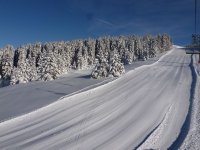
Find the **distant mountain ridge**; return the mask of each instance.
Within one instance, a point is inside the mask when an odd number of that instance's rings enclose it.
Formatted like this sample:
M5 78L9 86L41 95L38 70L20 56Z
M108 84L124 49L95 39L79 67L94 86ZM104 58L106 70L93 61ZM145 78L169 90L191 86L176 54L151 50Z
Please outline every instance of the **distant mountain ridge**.
M41 43L31 44L24 45L18 48L14 49L13 46L8 45L0 50L0 82L1 86L14 85L14 84L23 83L40 80L47 81L56 79L60 75L66 72L70 69L81 69L85 68L90 67L96 64L99 64L107 62L115 62L113 58L117 58L119 64L130 64L135 61L140 59L145 60L152 57L155 57L157 53L161 53L170 49L172 45L172 40L168 34L154 36L148 35L142 37L136 36L129 36L107 37L100 38L96 39L78 40L57 42L53 42L42 44ZM96 66L95 78L102 75L102 71L100 74ZM124 68L122 66L120 68Z

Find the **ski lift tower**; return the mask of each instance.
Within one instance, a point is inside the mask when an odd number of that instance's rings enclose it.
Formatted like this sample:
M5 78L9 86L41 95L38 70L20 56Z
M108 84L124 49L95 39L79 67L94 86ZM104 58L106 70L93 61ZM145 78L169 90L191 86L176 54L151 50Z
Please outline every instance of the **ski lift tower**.
M195 18L194 29L195 27L194 32L194 34L192 34L192 43L185 48L186 50L186 54L198 54L199 56L199 64L200 62L200 34L197 34L197 0L195 0L195 16L194 20Z

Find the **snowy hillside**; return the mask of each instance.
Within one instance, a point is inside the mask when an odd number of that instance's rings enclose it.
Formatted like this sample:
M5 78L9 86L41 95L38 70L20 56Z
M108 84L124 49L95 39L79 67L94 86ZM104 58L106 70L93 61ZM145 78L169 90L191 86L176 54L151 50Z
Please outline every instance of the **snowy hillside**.
M16 49L9 45L2 49L0 49L0 87L3 86L12 85L20 83L24 83L41 80L46 81L53 80L57 78L61 75L67 72L71 69L75 69L77 70L94 67L93 65L100 63L100 65L105 69L102 69L106 71L101 71L101 67L97 67L95 72L93 73L92 77L96 78L105 77L110 76L108 75L118 76L124 73L123 64L130 64L135 61L139 59L145 60L154 57L158 54L162 52L167 51L171 48L172 44L171 38L166 34L162 34L164 35L152 36L148 35L143 37L132 36L109 37L94 39L82 40L78 40L62 42L55 42L42 44L40 43L24 45Z
M0 119L7 120L0 123L0 149L86 149L118 149L122 150L127 149L148 149L153 148L166 149L173 145L177 148L185 142L187 146L195 140L190 141L182 135L186 133L192 134L191 127L186 125L190 122L196 128L196 119L190 119L197 114L192 112L193 104L197 102L198 96L198 92L199 78L196 71L197 65L195 59L189 55L186 55L184 50L175 47L159 59L159 61L150 65L146 65L132 70L117 79L106 84L101 85L70 96L63 97L59 100L44 107L14 118L14 114L10 115L11 119L5 117ZM3 94L5 98L9 93L5 90ZM13 103L8 102L7 108ZM29 85L34 89L34 83ZM5 101L0 100L0 102L5 104ZM20 114L16 110L16 116ZM18 102L15 102L17 108ZM56 91L63 94L61 91ZM182 129L186 126L185 130ZM26 98L24 97L24 103Z
M14 86L8 86L0 89L0 102L1 106L0 113L0 122L32 111L39 108L43 107L51 103L57 101L61 97L66 95L70 95L96 87L107 83L117 78L106 78L94 79L90 78L91 69L84 70L72 70L55 80L46 82L32 82L25 84L18 84ZM137 61L132 64L125 66L126 72L130 71L143 65L148 65L153 63L157 61L164 53L156 55L158 56L149 59L145 61ZM13 111L6 111L11 110Z

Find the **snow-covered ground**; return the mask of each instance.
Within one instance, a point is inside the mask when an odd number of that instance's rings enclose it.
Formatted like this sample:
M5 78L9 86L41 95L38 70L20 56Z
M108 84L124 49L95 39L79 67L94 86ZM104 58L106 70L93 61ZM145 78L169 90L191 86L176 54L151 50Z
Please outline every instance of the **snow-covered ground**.
M194 80L193 76L195 72L192 68L191 59L191 55L186 55L184 50L175 48L162 57L158 62L133 69L130 65L126 67L133 70L119 78L106 84L101 83L109 81L90 80L86 74L74 78L71 76L67 82L65 77L55 81L44 83L32 83L25 85L19 85L0 89L0 114L1 119L0 128L0 149L95 149L148 149L152 148L167 149L171 144L176 142L182 130L182 126L188 113L191 99L191 92L198 90L193 86ZM83 88L87 88L81 92L66 96L68 94ZM5 98L11 97L11 102ZM64 96L57 101L54 99ZM49 96L54 98L48 101ZM93 83L85 85L88 81ZM189 135L192 131L188 129ZM68 92L69 88L73 90ZM194 119L191 119L192 124ZM104 84L100 86L97 84ZM32 95L29 94L33 91ZM74 84L75 79L77 80ZM44 101L42 102L44 96ZM24 114L20 116L17 115Z
M14 86L10 86L2 88L0 88L0 122L11 119L15 117L35 110L56 101L63 96L75 94L101 85L109 82L117 78L99 79L90 79L91 69L88 70L84 70L76 71L72 70L68 73L62 76L58 79L53 81L43 82L42 81L38 82L34 82L23 84L18 84ZM157 61L164 54L159 54L157 57L149 59L145 61L137 61L130 65L125 65L126 72L127 72L143 65L148 65L153 63ZM11 109L13 111L7 111Z

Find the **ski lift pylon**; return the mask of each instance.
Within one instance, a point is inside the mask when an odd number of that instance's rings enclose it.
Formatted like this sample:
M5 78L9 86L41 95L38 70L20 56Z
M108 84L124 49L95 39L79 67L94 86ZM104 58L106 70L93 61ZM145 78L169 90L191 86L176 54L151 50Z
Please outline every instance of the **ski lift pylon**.
M196 33L192 34L192 43L184 48L186 52L186 54L199 54L199 64L200 62L200 34L197 34L197 0L195 0L195 20L194 25L195 23L194 28L195 28L194 31Z

